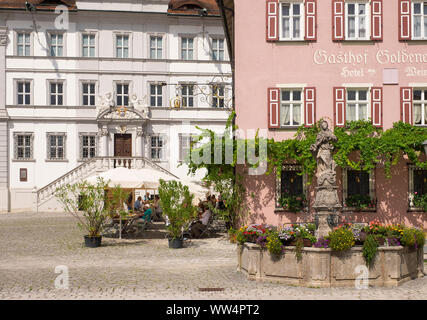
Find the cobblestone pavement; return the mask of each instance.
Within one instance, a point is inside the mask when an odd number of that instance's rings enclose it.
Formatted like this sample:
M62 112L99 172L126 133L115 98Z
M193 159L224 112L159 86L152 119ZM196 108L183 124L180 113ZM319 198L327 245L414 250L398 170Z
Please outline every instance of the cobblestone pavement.
M186 243L186 248L177 250L169 249L160 225L156 225L158 230L150 231L141 239L121 239L103 238L103 246L95 249L85 248L83 244L82 232L78 229L73 218L62 214L34 213L0 214L0 299L187 299L368 299L427 299L427 277L408 282L397 288L372 288L365 290L357 290L353 288L329 289L293 287L275 283L248 281L244 275L236 271L236 245L230 244L225 237L197 240ZM55 289L54 282L57 275L54 268L59 265L69 266L69 289ZM224 291L212 292L203 292L198 288L224 288Z

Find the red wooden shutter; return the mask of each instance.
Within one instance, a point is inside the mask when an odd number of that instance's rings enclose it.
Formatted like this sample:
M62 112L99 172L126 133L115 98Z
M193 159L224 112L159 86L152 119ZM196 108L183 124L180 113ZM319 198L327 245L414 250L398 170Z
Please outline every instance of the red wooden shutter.
M345 5L344 0L333 0L332 3L333 8L332 6L333 19L332 23L333 27L333 37L332 37L334 41L338 41L345 40Z
M410 40L411 38L411 1L409 0L399 0L399 40Z
M308 87L304 89L305 113L305 120L304 122L306 127L314 125L316 121L316 88L312 87Z
M401 121L405 122L406 123L412 124L412 88L408 87L402 87L401 90Z
M269 88L268 91L268 127L271 128L280 128L280 89L278 88Z
M279 30L278 26L279 18L279 5L278 0L267 0L266 23L267 28L266 36L266 40L269 41L278 41L279 39Z
M335 126L341 127L345 125L346 119L346 89L343 87L334 87L334 118Z
M317 40L317 29L316 25L317 21L316 22L317 14L317 5L316 0L306 0L305 5L305 18L306 22L305 33L305 40L309 41L313 41Z
M383 123L382 111L383 99L383 91L382 87L373 87L371 91L371 117L373 126L382 127Z
M383 38L383 26L382 28L383 22L383 1L381 0L372 0L371 5L371 25L372 23L371 30L372 28L371 40L381 41Z

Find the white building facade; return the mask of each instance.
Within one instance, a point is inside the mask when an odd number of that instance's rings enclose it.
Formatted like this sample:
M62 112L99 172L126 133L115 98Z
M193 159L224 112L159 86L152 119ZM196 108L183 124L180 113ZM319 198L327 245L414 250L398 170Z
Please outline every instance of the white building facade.
M57 187L118 166L137 168L147 165L164 169L179 177L187 176L187 166L180 165L188 150L191 136L201 132L195 127L208 128L222 133L228 117L231 98L231 73L224 35L219 14L209 6L209 1L181 1L149 0L119 1L106 4L100 1L58 1L59 8L50 1L33 1L34 5L26 10L24 0L21 6L11 8L0 1L0 211L25 211L30 210L49 211L61 209L51 195Z

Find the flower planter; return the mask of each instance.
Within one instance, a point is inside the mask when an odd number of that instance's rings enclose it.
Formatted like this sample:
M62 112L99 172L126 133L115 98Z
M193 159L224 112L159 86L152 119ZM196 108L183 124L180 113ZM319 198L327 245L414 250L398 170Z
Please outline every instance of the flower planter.
M176 249L183 248L183 239L179 239L176 238L172 239L168 239L169 244L169 248Z
M308 239L303 239L303 243L304 247L312 247L312 244L310 240ZM292 241L291 241L290 245L292 246L296 246L296 242L298 241L294 240Z
M96 237L90 237L87 235L84 236L85 245L86 247L93 248L99 247L101 246L102 236Z

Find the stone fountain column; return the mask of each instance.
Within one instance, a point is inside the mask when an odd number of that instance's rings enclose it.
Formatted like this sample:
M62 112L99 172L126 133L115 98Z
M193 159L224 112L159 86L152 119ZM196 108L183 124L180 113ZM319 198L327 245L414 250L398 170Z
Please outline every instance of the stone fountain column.
M316 211L315 216L317 223L316 237L318 238L326 236L331 231L333 226L337 224L339 214L342 207L339 201L336 183L336 164L332 157L333 146L332 143L338 139L336 137L328 127L328 123L325 121L321 121L320 126L321 130L316 139L316 143L311 146L311 150L317 158L317 171L316 175L317 179L317 183L315 201L313 207Z

